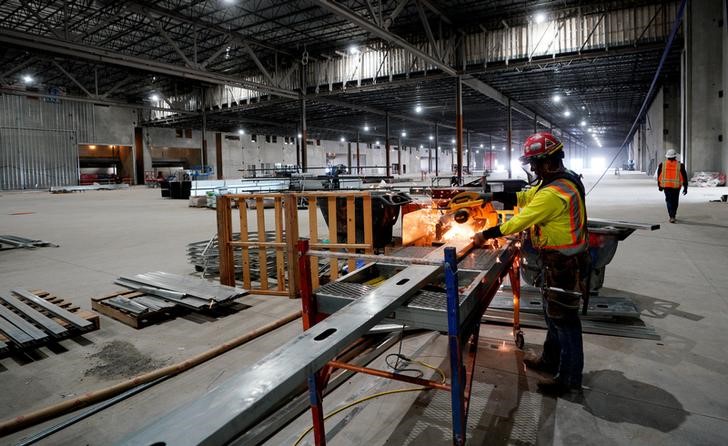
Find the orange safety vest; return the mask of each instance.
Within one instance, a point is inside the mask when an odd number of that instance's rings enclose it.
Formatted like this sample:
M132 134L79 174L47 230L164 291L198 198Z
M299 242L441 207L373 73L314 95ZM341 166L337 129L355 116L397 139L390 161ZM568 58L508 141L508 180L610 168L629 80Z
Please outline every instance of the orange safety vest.
M546 186L559 194L566 202L568 206L570 233L570 242L565 244L557 245L549 245L541 246L542 249L557 251L565 255L574 255L584 251L588 248L588 240L586 228L585 209L585 204L582 200L577 188L571 181L564 179L557 179Z
M663 188L668 188L679 189L684 182L684 179L680 170L680 163L676 160L667 159L663 164L658 181L659 186Z

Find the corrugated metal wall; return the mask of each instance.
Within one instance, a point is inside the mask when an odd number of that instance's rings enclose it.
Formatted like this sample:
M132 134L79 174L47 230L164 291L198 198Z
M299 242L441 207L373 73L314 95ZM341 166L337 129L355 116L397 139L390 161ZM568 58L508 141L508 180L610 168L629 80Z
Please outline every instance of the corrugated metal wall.
M10 95L0 95L0 189L46 188L52 186L78 184L78 141L91 141L95 140L93 104L62 102L51 102L46 100Z

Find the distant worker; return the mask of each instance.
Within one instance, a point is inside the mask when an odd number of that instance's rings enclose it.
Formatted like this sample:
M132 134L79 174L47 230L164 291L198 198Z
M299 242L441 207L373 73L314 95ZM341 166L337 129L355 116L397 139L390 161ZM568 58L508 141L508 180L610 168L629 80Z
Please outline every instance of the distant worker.
M541 266L540 278L547 334L540 357L529 355L524 359L524 364L531 369L552 374L552 378L539 380L538 387L543 393L560 395L573 391L581 391L584 356L583 352L582 331L579 315L580 301L587 291L586 280L589 270L587 223L584 186L577 174L566 169L563 164L564 153L562 143L549 133L541 132L528 137L524 145L524 154L520 159L536 176L531 189L523 192L499 192L482 194L485 200L505 201L509 198L516 201L521 211L505 223L476 234L473 238L475 244L482 245L486 240L520 232L530 227L530 242L537 251Z
M664 191L666 204L670 223L676 223L676 214L679 203L679 193L681 186L683 190L681 194L686 195L688 187L687 180L687 173L683 163L677 162L677 152L671 148L666 154L666 161L660 164L657 169L658 187L659 191Z

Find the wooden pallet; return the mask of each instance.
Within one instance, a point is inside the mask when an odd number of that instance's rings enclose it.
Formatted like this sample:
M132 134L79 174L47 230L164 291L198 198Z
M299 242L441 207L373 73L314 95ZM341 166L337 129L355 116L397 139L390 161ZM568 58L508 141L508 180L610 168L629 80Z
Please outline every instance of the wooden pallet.
M67 332L58 337L51 337L43 343L24 347L20 347L2 333L0 333L0 344L5 344L4 348L0 350L0 355L4 355L16 353L36 348L85 333L100 329L100 319L98 314L83 309L66 300L54 295L47 291L43 290L28 290L33 294L86 320L92 323L91 328L82 329L75 327L67 321L56 316L50 313L46 310L28 302L24 302L67 329Z
M144 295L144 293L130 290L121 290L114 293L100 297L92 298L91 303L93 309L98 312L132 327L138 329L157 323L161 321L174 318L179 314L179 307L163 308L157 311L149 311L142 315L136 315L118 308L108 305L105 301L114 297L118 296L133 300L136 297Z

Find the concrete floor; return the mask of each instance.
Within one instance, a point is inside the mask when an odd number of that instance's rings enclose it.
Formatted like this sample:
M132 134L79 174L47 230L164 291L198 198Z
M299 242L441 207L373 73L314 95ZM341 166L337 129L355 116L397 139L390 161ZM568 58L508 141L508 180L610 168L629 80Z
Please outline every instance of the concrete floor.
M591 444L720 445L728 443L728 335L724 332L728 318L728 205L708 202L727 192L724 188L692 189L681 201L677 225L668 224L663 198L651 179L639 174L609 176L588 196L589 216L663 224L661 231L638 231L621 244L606 274L604 294L631 296L641 308L643 321L656 328L662 339L657 341L585 335L585 392L583 398L557 399L541 396L535 389L537 375L520 367L521 353L513 347L508 327L483 326L474 396L469 423L470 444ZM155 270L186 274L192 271L185 258L185 244L207 238L215 231L215 212L187 207L187 202L160 199L158 190L135 188L129 191L107 191L52 195L45 192L3 193L0 197L0 232L48 240L61 244L60 248L0 251L0 292L15 287L44 288L89 310L91 297L106 294L118 288L112 283L117 276ZM102 328L79 339L61 341L61 349L40 348L32 357L0 358L0 418L4 419L123 380L124 376L95 373L101 361L93 355L117 339L134 345L141 371L145 360L170 364L200 352L299 308L299 302L277 297L248 296L241 301L252 307L217 320L187 317L136 330L102 316ZM301 331L296 322L158 385L41 442L50 445L109 445L177 405L194 399ZM327 424L330 444L450 444L449 395L432 391L406 393L374 399L334 417ZM349 381L324 400L327 411L362 395L407 386L361 375ZM403 352L447 369L445 337L424 332L403 341ZM292 444L311 422L307 413L270 440L268 444ZM544 337L543 330L526 329L527 350L537 350ZM0 444L12 444L58 420L0 439ZM381 358L373 365L384 367Z

